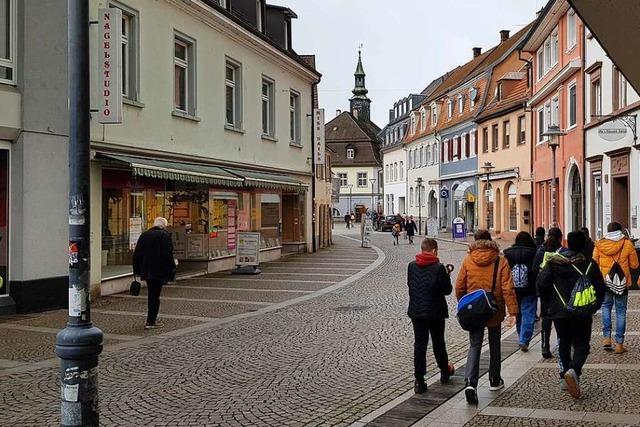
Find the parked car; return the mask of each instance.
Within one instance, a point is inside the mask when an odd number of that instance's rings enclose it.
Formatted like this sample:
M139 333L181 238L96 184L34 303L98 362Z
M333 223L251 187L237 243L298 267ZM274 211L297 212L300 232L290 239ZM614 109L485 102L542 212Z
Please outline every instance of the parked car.
M396 223L400 222L398 216L392 215L388 215L384 217L384 218L380 223L380 228L379 226L380 231L391 231L393 227Z

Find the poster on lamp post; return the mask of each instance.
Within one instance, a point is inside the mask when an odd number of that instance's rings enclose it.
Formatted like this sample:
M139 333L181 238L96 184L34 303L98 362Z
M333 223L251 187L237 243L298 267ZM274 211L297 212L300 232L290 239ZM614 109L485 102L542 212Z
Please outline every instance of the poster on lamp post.
M122 11L117 8L100 8L98 12L99 37L98 44L99 71L98 122L104 124L122 124L122 29Z

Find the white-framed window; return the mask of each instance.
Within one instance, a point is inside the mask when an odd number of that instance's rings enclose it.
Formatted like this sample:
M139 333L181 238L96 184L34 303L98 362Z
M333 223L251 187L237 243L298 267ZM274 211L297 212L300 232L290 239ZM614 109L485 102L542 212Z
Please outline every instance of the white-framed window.
M409 203L412 208L414 204L414 191L413 187L410 187L409 196Z
M569 86L568 94L568 98L567 102L569 111L568 112L568 127L570 128L576 126L577 122L577 87L575 82Z
M17 42L17 5L16 0L0 0L0 83L11 84L16 84L16 68L17 60L16 56Z
M195 45L195 41L185 35L176 33L174 36L174 109L188 114L195 115L196 106L196 102Z
M547 38L544 42L541 48L537 51L536 58L537 62L538 80L539 80L551 70L559 62L559 45L558 28L556 27Z
M357 186L362 188L368 186L368 182L367 179L368 175L367 172L358 172L357 175Z
M427 160L426 162L428 166L432 164L432 150L433 146L429 145L431 146L427 146L426 152Z
M459 151L460 145L460 140L459 136L455 136L452 141L453 141L453 159L456 160L460 159L460 149Z
M416 132L416 118L415 114L412 114L411 117L411 134L415 134Z
M398 181L399 173L398 167L398 163L396 161L393 166L393 175L394 181Z
M347 187L348 184L347 173L338 173L338 177L340 181L340 186L343 187Z
M447 102L447 106L448 118L452 118L454 109L454 105L452 100L448 100Z
M432 126L436 126L438 121L438 112L437 105L436 103L432 103L431 106L431 118Z
M389 164L385 165L385 182L388 183L390 182L389 171Z
M558 63L559 59L559 40L558 31L556 30L551 36L551 67L553 67Z
M275 116L274 112L275 100L275 84L273 80L263 76L262 81L261 95L262 109L262 135L273 137L275 134Z
M346 153L347 159L354 159L355 155L355 149L351 148L347 148Z
M404 178L404 163L405 162L401 161L399 163L399 179L402 181Z
M537 60L537 72L538 80L539 80L543 77L545 73L544 53L544 49L542 46L538 51L536 56Z
M439 148L438 143L435 143L433 149L433 162L434 164L438 164L439 162Z
M122 13L121 38L121 51L122 93L124 98L136 101L139 99L139 12L119 2L112 1L109 6L120 9Z
M477 153L477 129L473 129L470 133L470 138L469 136L470 142L470 146L469 157L475 157Z
M526 142L526 117L523 115L518 117L518 144L525 144Z
M225 67L225 100L226 104L225 113L226 124L234 128L239 129L242 127L242 89L241 66L238 62L228 59L227 59Z
M517 231L518 229L517 201L517 192L516 187L512 182L508 188L509 212L509 231Z
M450 142L449 139L445 139L443 142L443 157L442 162L444 163L448 163L449 161L449 146Z
M301 140L300 136L301 130L301 124L300 101L300 95L296 91L290 90L289 99L289 111L290 133L290 143L296 145L301 145Z
M412 160L412 155L411 151L408 151L407 154L408 168L410 171L413 167Z
M424 166L424 149L421 145L419 153L419 165L420 167Z
M619 69L614 65L613 70L613 92L614 90L613 99L613 111L626 107L628 105L627 90L627 81L625 77Z
M599 80L592 82L591 91L592 89L593 106L592 115L598 116L602 115L602 95L601 80L597 79Z
M560 115L559 108L559 97L557 96L552 99L551 104L551 117L549 123L552 125L559 126L559 119Z
M571 50L575 46L577 42L577 25L576 14L574 10L570 9L567 14L567 50Z
M545 137L543 135L546 130L545 121L545 114L544 107L540 107L537 112L538 118L537 122L538 138L538 143L541 143L545 141Z
M426 128L426 112L425 108L421 108L420 112L421 116L421 129L423 132Z
M464 97L463 95L459 95L458 98L458 109L459 113L463 113L464 109Z

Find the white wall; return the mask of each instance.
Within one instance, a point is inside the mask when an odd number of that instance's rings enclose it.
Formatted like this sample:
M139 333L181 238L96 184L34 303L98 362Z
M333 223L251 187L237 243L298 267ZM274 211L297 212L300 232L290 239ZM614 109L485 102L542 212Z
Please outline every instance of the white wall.
M404 214L406 210L401 210L400 198L406 196L406 153L402 145L399 145L394 149L383 153L383 169L384 183L383 210L386 216L399 213ZM396 163L398 167L397 179L392 169L395 168ZM387 173L388 168L389 166L389 173ZM393 203L390 202L392 197Z
M429 181L439 180L439 149L435 157L431 155L431 161L427 162L425 159L421 159L415 166L408 170L408 181L409 193L407 197L408 214L417 217L420 213L423 219L428 218L428 199L429 193L432 189L436 189L436 198L439 203L438 186L429 186ZM433 133L414 141L406 147L408 151L417 149L420 154L420 148L427 149L427 147L433 147L436 142ZM418 202L415 191L416 185L416 181L419 177L423 179L424 197L421 196L421 208L419 208ZM414 189L414 196L413 205L411 205L410 196L410 190L412 186Z

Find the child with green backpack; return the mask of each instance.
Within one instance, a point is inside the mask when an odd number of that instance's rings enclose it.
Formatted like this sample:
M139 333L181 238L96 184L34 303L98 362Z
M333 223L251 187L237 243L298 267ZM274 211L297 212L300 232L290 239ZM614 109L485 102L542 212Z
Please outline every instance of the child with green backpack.
M587 260L582 253L585 245L586 238L582 232L574 231L567 235L568 250L545 254L544 266L537 278L536 284L538 292L546 307L548 313L554 324L559 341L559 354L562 370L560 374L571 396L578 398L581 394L579 382L583 367L589 354L592 329L592 317L601 306L606 290L603 277L597 265L591 260Z

